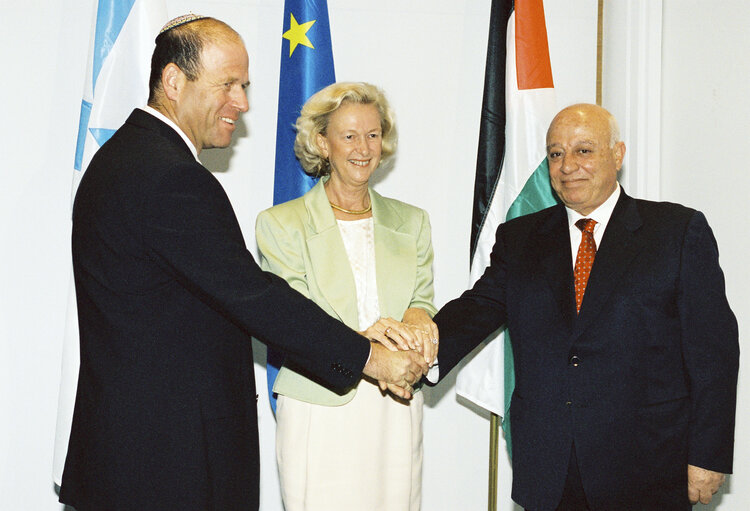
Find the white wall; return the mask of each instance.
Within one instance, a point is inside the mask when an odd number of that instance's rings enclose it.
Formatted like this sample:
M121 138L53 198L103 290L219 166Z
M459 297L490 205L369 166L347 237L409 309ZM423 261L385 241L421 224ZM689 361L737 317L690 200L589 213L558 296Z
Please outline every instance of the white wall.
M731 510L750 509L750 467L747 460L750 453L750 410L743 406L750 391L750 377L742 372L748 358L745 339L748 329L750 271L744 259L750 245L748 238L750 223L745 207L750 197L750 175L741 168L745 148L750 141L750 101L747 94L750 68L744 60L750 45L747 27L750 22L750 8L744 0L713 2L706 0L631 0L627 2L613 2L605 4L604 67L603 102L619 119L628 151L621 180L629 191L652 199L678 202L703 211L714 231L727 284L727 295L739 323L741 348L734 473L707 509Z
M69 275L69 201L72 165L94 0L51 2L31 0L5 5L0 25L0 50L5 71L0 86L2 94L0 217L0 432L0 509L58 511L51 476L61 349ZM401 138L397 166L376 185L380 192L425 207L431 214L435 247L436 299L438 306L459 293L468 283L468 238L490 0L385 0L376 3L329 0L337 79L369 80L383 87L395 106ZM723 2L735 10L708 26L722 28L721 33L707 33L700 22L708 17L701 10L715 5L709 1L664 0L664 59L662 197L704 209L716 231L729 284L729 296L742 325L748 311L747 272L740 259L746 246L747 218L739 208L747 193L748 175L739 168L739 152L748 139L748 102L739 93L748 82L747 67L728 65L732 57L743 63L742 50L749 46L737 11L747 10L741 0ZM202 158L225 185L250 246L254 246L253 228L256 213L271 204L280 41L281 0L169 0L170 16L190 10L225 19L244 36L251 58L250 109L232 149L207 151ZM486 508L487 415L457 403L449 381L429 393L425 419L424 509L429 511L478 510ZM545 1L553 69L560 105L594 99L595 0L549 0ZM738 468L720 510L750 508L746 455L749 443L738 436ZM280 510L273 455L269 447L263 454L262 510ZM262 440L267 446L272 443L273 423L266 402L260 402ZM501 454L501 508L510 509L508 460ZM264 370L256 363L259 390L263 391ZM699 193L705 190L726 190L729 195ZM740 411L738 431L749 421Z
M0 24L0 48L3 66L1 82L0 165L0 307L0 507L9 510L49 510L58 508L50 476L60 368L61 340L69 278L70 188L78 111L80 104L93 2L45 2L32 1L4 3Z
M663 36L661 198L690 206L705 212L719 245L720 261L726 277L728 297L739 323L741 351L734 471L716 509L725 510L750 510L750 410L746 405L750 396L750 375L746 370L750 357L750 293L750 270L746 259L750 248L750 215L747 210L750 199L750 173L746 167L750 142L750 67L746 60L750 46L750 6L745 0L725 0L721 2L702 0L664 0Z

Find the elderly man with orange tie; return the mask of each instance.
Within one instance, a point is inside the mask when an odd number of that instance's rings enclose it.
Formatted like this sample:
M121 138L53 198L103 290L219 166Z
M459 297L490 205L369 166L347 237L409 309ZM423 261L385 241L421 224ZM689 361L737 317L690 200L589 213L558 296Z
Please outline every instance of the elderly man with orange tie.
M563 203L500 225L488 268L472 289L443 307L434 319L440 331L439 371L441 379L468 352L499 327L506 325L512 341L517 382L509 411L513 437L513 499L530 511L685 511L695 502L708 503L732 468L737 375L739 350L737 322L727 302L716 242L703 214L678 204L640 200L629 197L616 181L626 151L613 116L601 107L582 103L562 110L552 122L547 135L547 151L551 184Z

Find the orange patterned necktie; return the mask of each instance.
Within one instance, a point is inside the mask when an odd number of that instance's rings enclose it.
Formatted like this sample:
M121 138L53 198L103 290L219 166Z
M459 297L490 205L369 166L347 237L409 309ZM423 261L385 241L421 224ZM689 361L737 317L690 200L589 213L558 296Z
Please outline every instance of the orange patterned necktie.
M574 271L574 283L575 287L577 312L580 312L582 301L596 253L596 243L593 236L594 227L597 222L592 219L584 218L577 221L575 225L582 231L582 239L577 254Z

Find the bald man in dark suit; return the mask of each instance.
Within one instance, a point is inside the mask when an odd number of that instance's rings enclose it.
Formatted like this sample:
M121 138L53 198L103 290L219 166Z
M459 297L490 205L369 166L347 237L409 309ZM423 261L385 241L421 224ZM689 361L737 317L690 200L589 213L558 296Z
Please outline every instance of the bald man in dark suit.
M499 227L489 266L473 288L441 309L434 319L440 331L439 372L442 378L468 352L501 325L507 326L513 347L516 381L510 412L513 441L513 499L530 511L686 511L696 502L708 503L732 468L738 354L738 325L728 305L716 242L702 213L676 204L632 199L615 180L625 153L613 116L596 105L574 105L558 113L546 134L550 180L562 204L507 222Z

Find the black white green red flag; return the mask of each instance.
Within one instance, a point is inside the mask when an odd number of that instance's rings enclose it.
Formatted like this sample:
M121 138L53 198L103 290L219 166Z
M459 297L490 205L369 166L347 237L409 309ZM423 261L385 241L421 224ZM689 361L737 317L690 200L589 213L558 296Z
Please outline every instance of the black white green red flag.
M546 154L546 131L557 109L548 45L543 0L493 0L492 8L476 181L471 250L471 277L473 282L479 278L488 264L497 226L504 221L554 205L557 200L550 186ZM500 416L506 417L515 381L510 340L505 331L485 341L485 346L460 372L457 379L457 393ZM510 446L509 423L504 420L503 427Z

